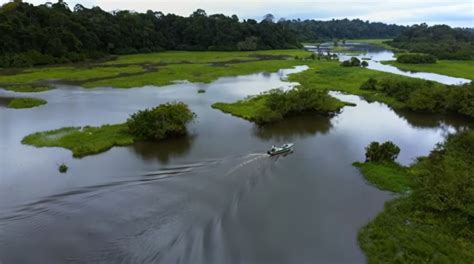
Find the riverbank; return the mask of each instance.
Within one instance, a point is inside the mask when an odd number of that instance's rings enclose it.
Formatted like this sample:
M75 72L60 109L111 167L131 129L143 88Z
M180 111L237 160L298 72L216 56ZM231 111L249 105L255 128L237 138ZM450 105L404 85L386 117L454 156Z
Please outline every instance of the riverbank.
M433 64L407 64L399 63L395 61L382 61L381 63L394 66L400 69L405 71L424 72L428 72L446 75L456 77L469 79L474 81L474 60L440 60Z
M366 180L383 190L391 191L400 194L397 198L386 203L384 211L361 230L358 237L359 243L366 255L368 263L472 263L474 259L474 235L472 227L472 210L474 194L472 174L472 169L474 142L474 132L470 130L448 137L447 141L438 147L427 157L419 159L409 167L403 167L394 163L354 163L360 170Z

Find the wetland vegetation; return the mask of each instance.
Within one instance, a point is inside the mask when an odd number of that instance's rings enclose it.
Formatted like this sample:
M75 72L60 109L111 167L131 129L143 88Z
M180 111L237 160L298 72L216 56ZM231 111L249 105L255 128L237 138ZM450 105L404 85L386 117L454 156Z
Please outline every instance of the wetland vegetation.
M151 109L146 109L132 114L126 123L110 125L108 124L97 127L86 126L84 127L67 127L49 131L39 132L26 136L22 141L23 144L32 145L36 147L60 147L68 149L72 151L74 157L82 157L103 152L115 146L123 146L128 145L140 140L149 140L153 141L180 136L186 134L186 124L193 120L195 116L184 103L177 102L164 104Z
M18 109L31 108L40 106L46 104L47 102L46 100L38 98L20 97L18 98L11 98L7 106L9 108Z
M212 107L239 117L261 124L265 124L279 121L288 116L306 113L313 113L325 115L331 115L338 112L346 104L335 98L330 96L326 91L312 88L296 87L288 91L284 91L277 89L233 103L214 103Z
M421 72L429 72L451 76L456 77L464 78L474 80L474 60L439 60L434 64L412 64L400 63L396 61L385 61L381 63L392 65L402 70L408 71Z
M253 152L271 141L293 139L306 141L309 147L301 146L305 155L283 161L312 176L298 182L298 190L287 190L292 195L282 196L280 189L276 197L283 197L282 208L295 197L303 203L299 191L316 182L321 194L328 185L342 188L345 183L333 175L351 174L348 169L331 162L357 156L347 145L367 139L349 132L362 121L348 108L349 115L334 122L329 118L346 106L355 105L342 101L349 96L328 92L337 91L386 104L394 110L407 111L411 114L448 114L474 120L474 84L454 85L402 76L368 67L369 63L389 64L402 70L435 73L474 80L474 34L468 29L425 25L403 26L344 19L325 21L276 19L269 13L261 21L217 14L209 15L200 8L187 17L150 11L143 13L124 11L107 12L97 7L87 8L79 4L71 10L64 1L36 6L17 0L2 5L0 9L0 70L1 104L11 108L30 108L46 104L42 98L10 97L8 93L45 93L38 96L48 99L50 94L61 94L56 102L41 109L52 107L74 108L65 116L56 114L62 108L55 108L45 116L31 110L5 112L22 114L12 118L12 132L17 125L20 137L6 136L35 147L58 147L70 150L75 158L103 152L115 146L131 145L136 156L120 153L134 170L154 170L138 176L140 183L190 172L199 174L197 167L210 175L221 173L209 169L215 161L219 165L235 159L229 151ZM353 162L367 182L382 190L396 193L395 199L387 202L384 211L359 231L358 241L369 263L474 263L474 182L473 171L474 131L436 119L425 135L437 139L456 130L425 157L421 157L408 166L396 162L401 149L391 141L383 143L373 142L366 148L366 162ZM239 89L237 76L261 73L258 84L294 84L270 81L276 77L296 84L289 90L257 87L253 96L237 96L227 90L219 95L208 85L197 86L178 94L175 89L186 89L187 82L164 91L172 95L140 89L144 96L131 103L123 101L107 113L118 123L95 126L72 126L32 133L22 120L33 121L52 117L68 120L70 112L83 119L83 110L90 105L76 99L78 93L93 101L88 93L97 92L103 101L115 106L120 97L107 102L109 88L90 91L81 89L99 87L126 88L173 85L181 81L209 84L223 77L237 77L231 80ZM187 125L197 117L187 104L173 101L182 98L220 124L205 120L200 132L210 133L196 139L198 147L192 153ZM389 122L376 124L390 126L392 120L412 134L419 132L409 120L382 105L377 109L356 98L366 109L385 111L381 118L390 117ZM347 42L373 44L394 59L392 51L399 53L395 61L381 61L351 48ZM149 98L166 101L160 105L136 112L126 119L115 112L138 106ZM183 163L195 160L196 164L164 167L157 173L153 167L167 165L171 155L184 155ZM319 212L311 214L302 213L298 223L314 229L313 221L320 221ZM260 153L251 153L252 160L240 160L236 168L223 171L228 176L257 160ZM404 138L389 131L400 129L392 127L370 136ZM417 137L403 142L414 153L418 152ZM348 199L370 195L358 193L366 184L349 191ZM277 169L289 175L276 162L272 168L254 174L279 173ZM303 41L318 43L314 52L301 49ZM234 177L221 177L213 180L207 191L215 191L216 184ZM279 71L305 65L305 70L287 75ZM347 139L339 153L328 155L341 139ZM322 177L315 180L313 163L319 163ZM217 110L251 121L257 125L220 114ZM63 163L53 169L65 174L69 167ZM224 136L208 128L223 125ZM217 145L232 141L238 139L222 151ZM120 90L117 94L131 97L131 90ZM13 145L22 156L30 150ZM69 88L81 91L66 99ZM193 191L177 185L173 192ZM331 134L319 142L315 134ZM166 190L161 198L140 200L166 201ZM322 41L334 43L325 47L320 50ZM135 160L147 160L135 168ZM62 84L72 85L48 92ZM114 159L109 168L120 167ZM340 220L344 215L335 215L332 219ZM186 204L195 197L185 196ZM62 199L61 195L53 194L54 199ZM145 210L148 218L152 205ZM205 196L206 206L212 196ZM253 206L251 212L263 210ZM284 237L299 241L301 237ZM153 163L157 156L162 163ZM59 104L63 99L70 105ZM231 98L235 102L221 102ZM286 177L272 177L278 181ZM345 121L345 127L336 124ZM185 214L189 217L195 208ZM364 211L363 218L370 214Z
M366 180L381 189L399 193L399 197L386 203L384 211L359 232L359 242L362 248L367 255L368 263L425 263L429 262L452 263L471 263L474 259L474 235L473 231L474 207L474 182L472 166L474 159L474 133L471 129L449 136L444 143L439 145L426 157L422 157L406 168L392 161L378 162L354 163L360 169Z

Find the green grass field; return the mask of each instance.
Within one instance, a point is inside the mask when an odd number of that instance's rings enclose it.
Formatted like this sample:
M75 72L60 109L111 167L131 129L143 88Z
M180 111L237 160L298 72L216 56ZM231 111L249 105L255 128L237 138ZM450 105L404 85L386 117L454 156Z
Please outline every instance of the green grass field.
M0 72L0 86L20 87L28 85L32 86L44 81L54 80L59 82L72 83L91 88L103 86L121 88L141 87L148 85L164 86L179 80L187 80L191 82L211 82L221 77L243 75L262 72L274 72L282 68L287 68L306 63L294 57L307 58L311 53L303 50L295 49L293 50L277 50L246 52L201 52L171 51L156 53L119 56L115 59L104 63L80 64L76 66L42 67L27 69L12 70Z
M264 107L265 101L265 97L254 97L231 103L224 103L220 102L212 104L212 108L218 109L223 112L228 113L234 116L239 117L251 121L255 120L255 116L257 115L258 110Z
M83 66L73 67L49 67L26 69L16 73L16 74L0 74L0 84L10 84L14 85L23 84L34 84L40 81L51 80L62 80L68 82L79 82L97 78L115 77L121 74L128 74L144 72L144 69L140 66L132 65L134 66L120 67L101 67L93 66L87 67Z
M128 55L120 56L116 59L105 63L106 64L136 64L149 63L153 64L160 63L201 63L220 62L236 60L245 61L255 60L260 57L285 56L289 58L293 58L296 56L301 57L305 57L309 55L307 51L294 49L292 50L277 50L255 51L221 51L223 52L215 51L169 51L156 53Z
M350 39L346 42L361 43L368 44L385 48L386 49L390 50L396 53L401 52L407 52L404 50L393 47L386 43L385 42L393 40L391 39Z
M433 64L405 64L399 63L395 61L386 61L382 63L387 64L397 67L402 70L408 71L425 72L437 73L454 77L466 78L467 79L474 80L474 60L440 60Z
M392 98L386 96L382 94L360 89L361 84L371 78L380 78L384 77L397 76L397 78L410 78L359 67L341 67L337 61L317 61L309 64L310 68L303 72L289 75L289 81L299 82L304 87L338 91L350 94L359 95L370 101L379 101L387 104L395 108L403 108L404 105Z
M262 72L275 72L283 68L291 68L298 65L305 65L303 61L291 59L293 60L267 60L251 61L244 63L239 63L223 65L218 65L214 66L209 64L175 64L159 67L158 71L146 73L142 75L115 78L89 82L85 82L82 86L90 88L104 86L109 86L119 88L141 87L147 85L163 86L171 84L175 81L182 80L186 80L192 82L196 82L209 83L221 77L225 77L243 75Z
M406 192L410 190L410 176L407 172L407 168L399 165L395 163L384 163L382 164L370 162L366 163L357 162L352 165L357 167L368 182L374 185L378 188L382 190L386 190L398 193L402 193Z
M68 149L72 151L74 157L81 157L106 151L114 146L122 146L131 144L134 142L134 138L128 133L126 124L117 124L115 125L105 125L98 127L68 127L55 130L34 133L25 137L21 142L24 144L40 147L60 147Z
M8 86L3 89L16 92L27 93L34 93L48 91L54 89L54 87L47 85L29 85L26 84L22 85L18 85Z
M14 99L10 100L7 106L8 108L21 109L27 108L31 108L43 105L47 103L47 101L42 99L36 98L12 98Z

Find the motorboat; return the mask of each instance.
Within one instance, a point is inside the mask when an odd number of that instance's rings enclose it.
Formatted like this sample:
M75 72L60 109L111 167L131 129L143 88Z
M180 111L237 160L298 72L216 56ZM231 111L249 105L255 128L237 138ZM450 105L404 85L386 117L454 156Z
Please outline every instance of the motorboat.
M271 156L287 153L292 151L293 149L294 144L292 143L287 143L279 147L274 145L267 153Z

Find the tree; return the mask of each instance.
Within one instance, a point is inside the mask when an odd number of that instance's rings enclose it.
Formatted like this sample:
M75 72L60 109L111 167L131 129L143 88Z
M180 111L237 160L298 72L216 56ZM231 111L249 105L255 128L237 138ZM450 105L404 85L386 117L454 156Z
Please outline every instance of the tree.
M267 13L269 14L264 15L263 20L263 21L271 23L273 23L275 18L273 14Z
M365 61L365 60L361 62L361 66L365 68L369 66L367 65L369 65L367 61Z
M160 105L154 108L139 111L131 115L127 122L128 129L130 134L140 139L155 140L160 140L168 137L179 136L186 134L186 124L193 120L196 116L188 107L187 105L181 102L175 103L168 103Z
M400 148L390 141L388 141L381 144L378 142L371 142L367 148L366 146L366 162L394 162L400 152Z

